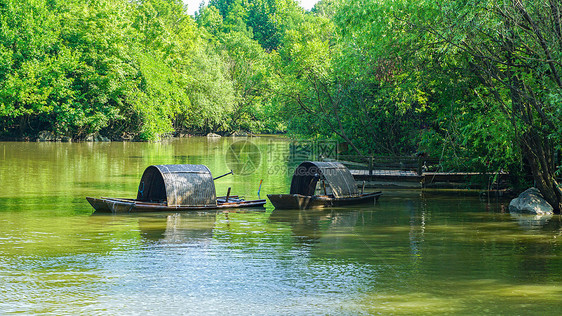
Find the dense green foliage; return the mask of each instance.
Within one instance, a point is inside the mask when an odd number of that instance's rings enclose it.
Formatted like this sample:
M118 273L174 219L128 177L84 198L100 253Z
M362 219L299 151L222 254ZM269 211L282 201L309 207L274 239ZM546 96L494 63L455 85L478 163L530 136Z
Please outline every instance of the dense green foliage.
M251 119L244 121L236 117L239 91L232 79L229 59L215 41L206 36L207 32L197 26L192 17L188 16L181 0L153 0L141 1L105 0L85 1L29 0L21 1L1 0L0 5L0 117L2 121L0 131L4 136L33 137L40 131L47 130L61 136L68 136L79 139L98 133L115 138L155 139L174 132L196 132L225 131L238 128L243 124L250 125Z
M453 1L367 0L322 0L308 13L292 0L212 0L191 18L180 0L23 0L0 0L0 133L5 137L32 138L44 130L78 139L97 133L116 139L155 139L175 133L285 132L310 138L332 138L348 144L350 154L360 156L383 155L411 155L422 150L442 160L444 168L520 172L526 165L541 189L557 187L553 156L561 147L562 50L561 3L553 0L473 0Z

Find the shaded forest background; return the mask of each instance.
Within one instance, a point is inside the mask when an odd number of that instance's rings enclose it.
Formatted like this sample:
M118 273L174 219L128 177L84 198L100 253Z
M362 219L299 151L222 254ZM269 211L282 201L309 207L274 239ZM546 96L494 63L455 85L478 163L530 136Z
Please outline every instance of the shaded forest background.
M294 0L211 0L191 17L180 0L0 0L0 138L34 140L41 131L80 140L96 134L116 140L156 140L170 135L243 132L260 133L284 133L312 138L330 138L348 144L350 153L358 155L411 155L419 151L443 159L451 170L461 165L479 171L509 171L513 174L529 173L550 202L562 200L557 181L556 153L560 150L562 107L562 53L561 3L554 0L531 1L515 0L410 1L402 0L322 0L310 11L304 11Z

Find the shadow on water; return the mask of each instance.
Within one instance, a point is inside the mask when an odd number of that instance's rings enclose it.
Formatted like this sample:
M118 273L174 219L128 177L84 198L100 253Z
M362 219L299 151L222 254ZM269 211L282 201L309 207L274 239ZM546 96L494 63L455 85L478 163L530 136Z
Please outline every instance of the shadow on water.
M205 240L213 239L213 232L217 227L217 223L224 219L235 218L243 220L249 216L251 217L262 216L266 213L264 208L252 208L248 209L240 208L242 209L226 210L192 211L180 212L147 212L137 213L115 214L103 212L94 212L90 215L97 222L115 223L122 221L135 221L138 225L138 232L143 241L175 244L188 243L198 239Z
M307 244L312 244L318 242L322 234L321 226L330 221L331 217L330 212L325 210L273 210L269 218L272 223L280 223L290 227L292 235L295 236L297 241Z
M139 217L139 228L141 236L144 240L151 241L157 241L161 243L178 244L190 242L194 240L207 240L212 238L212 234L216 219L216 213L203 213L187 214L173 213L175 214L146 216Z

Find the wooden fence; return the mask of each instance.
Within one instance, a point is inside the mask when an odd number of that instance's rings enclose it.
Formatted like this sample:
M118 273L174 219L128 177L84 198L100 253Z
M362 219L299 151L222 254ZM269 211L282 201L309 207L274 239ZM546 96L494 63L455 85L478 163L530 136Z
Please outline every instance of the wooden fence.
M367 157L340 155L337 160L345 165L350 169L355 170L368 170L370 175L372 175L374 170L388 170L413 171L420 175L421 175L425 172L434 171L432 172L438 171L441 167L439 159L422 156L391 156L377 157L375 156ZM334 161L335 159L320 158L323 160L328 161Z

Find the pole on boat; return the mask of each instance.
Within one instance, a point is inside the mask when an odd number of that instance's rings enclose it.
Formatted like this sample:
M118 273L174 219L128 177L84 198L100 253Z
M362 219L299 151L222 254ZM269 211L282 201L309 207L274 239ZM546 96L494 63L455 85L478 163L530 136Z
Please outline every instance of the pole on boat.
M225 199L225 203L228 202L229 196L230 196L231 188L230 186L227 191L227 194Z
M258 199L260 199L260 193L263 180L262 178L260 181L258 192Z
M365 184L365 180L363 180L362 188L361 193L362 194L364 194Z
M217 179L221 178L230 174L234 174L233 173L232 169L231 171L227 173L214 178L213 179L213 180L217 180Z

